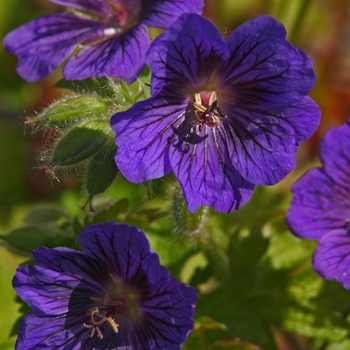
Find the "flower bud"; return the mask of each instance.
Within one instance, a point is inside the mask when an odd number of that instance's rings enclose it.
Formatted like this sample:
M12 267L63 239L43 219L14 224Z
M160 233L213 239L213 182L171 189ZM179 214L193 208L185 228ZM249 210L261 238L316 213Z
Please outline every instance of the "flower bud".
M118 169L114 161L114 157L116 153L116 146L114 141L114 137L109 137L105 144L91 159L87 168L85 182L85 188L88 194L88 202L92 200L93 196L102 193L110 186L117 175Z
M96 96L73 96L56 102L52 104L36 117L34 118L28 118L26 124L41 125L45 127L50 127L65 128L70 126L73 124L78 122L83 119L101 117L109 113L109 108L113 103Z
M105 143L109 136L113 138L111 128L110 130L109 120L97 119L90 119L77 124L64 135L55 145L53 149L52 158L50 163L50 167L73 165L83 161L92 156L100 150Z

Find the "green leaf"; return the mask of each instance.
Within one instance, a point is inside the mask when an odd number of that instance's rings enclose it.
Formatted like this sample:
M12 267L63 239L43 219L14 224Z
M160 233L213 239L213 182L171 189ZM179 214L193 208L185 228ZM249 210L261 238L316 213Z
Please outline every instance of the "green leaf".
M210 345L210 350L260 350L262 349L256 346L257 345L250 344L246 342L242 342L239 340L224 340L226 341L221 341L215 342L211 347Z
M70 230L72 223L72 217L64 210L60 207L55 205L49 204L41 204L43 205L32 206L29 210L25 215L23 222L26 224L39 225L46 226L52 229L58 229L64 233L68 231L70 234Z
M309 337L326 340L334 342L340 342L350 335L350 324L346 317L350 304L349 293L345 290L341 284L335 281L327 281L318 276L311 268L307 268L291 276L290 284L285 296L289 305L285 312L282 327L286 330L300 334Z
M1 237L5 242L8 247L12 250L18 253L23 254L23 253L29 255L35 249L41 246L44 246L47 241L46 233L36 226L26 226L24 227L17 228L10 231L5 235L1 236Z
M185 350L209 350L211 344L215 341L219 339L228 339L229 335L228 334L227 327L223 324L214 320L210 317L206 316L202 316L195 319L195 325L194 329L186 341L182 349Z
M88 200L91 201L94 196L98 194L103 193L112 183L115 179L118 173L118 169L115 163L114 159L116 152L116 146L113 138L112 137L107 140L105 144L100 151L93 156L88 165L85 177L85 188L88 194Z
M256 228L252 228L247 237L240 238L237 234L232 238L228 253L230 257L231 267L235 269L244 268L248 268L252 266L255 266L265 253L268 250L269 240L263 237L262 232Z
M28 225L22 227L16 228L8 232L7 234L0 236L4 241L7 247L17 253L22 255L29 256L33 250L39 247L43 246L53 248L58 246L75 247L75 238L66 235L56 229L52 229L45 227L41 225Z
M54 168L58 166L74 165L87 159L97 153L111 136L111 130L109 125L109 121L97 119L87 120L75 126L66 133L54 146L50 167Z
M310 261L316 246L316 242L304 240L294 236L290 232L285 229L284 231L280 230L274 230L274 234L271 236L269 248L267 254L272 265L276 269L289 269L297 266L308 261Z

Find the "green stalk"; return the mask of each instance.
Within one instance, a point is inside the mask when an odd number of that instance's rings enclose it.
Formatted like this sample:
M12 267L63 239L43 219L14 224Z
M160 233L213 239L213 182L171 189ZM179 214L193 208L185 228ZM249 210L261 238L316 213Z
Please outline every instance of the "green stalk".
M311 3L311 0L302 0L302 2L298 12L295 19L294 23L289 39L294 45L297 41L301 31L302 25L307 13Z

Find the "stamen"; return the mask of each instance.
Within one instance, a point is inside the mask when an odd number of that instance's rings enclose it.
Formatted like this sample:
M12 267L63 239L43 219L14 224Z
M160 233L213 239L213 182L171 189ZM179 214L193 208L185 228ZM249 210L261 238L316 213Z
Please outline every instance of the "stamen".
M217 93L214 91L213 91L210 97L209 102L209 106L213 105L216 100L217 102Z
M194 113L196 118L190 122L193 127L198 125L198 129L200 133L201 133L205 125L212 128L216 126L222 125L222 122L217 120L221 118L226 118L221 109L218 105L217 97L217 93L214 91L212 91L208 100L204 96L205 102L200 93L195 93L193 105L195 109ZM206 107L206 101L209 104Z
M105 323L108 323L109 325L115 333L119 332L118 328L119 324L116 323L112 317L105 317L101 315L98 307L93 307L86 312L86 314L91 316L91 324L89 323L83 323L83 326L87 328L91 328L91 330L89 334L90 338L94 336L95 332L97 332L97 336L99 339L103 339L103 334L101 328L99 327ZM100 319L96 319L96 317L98 318Z

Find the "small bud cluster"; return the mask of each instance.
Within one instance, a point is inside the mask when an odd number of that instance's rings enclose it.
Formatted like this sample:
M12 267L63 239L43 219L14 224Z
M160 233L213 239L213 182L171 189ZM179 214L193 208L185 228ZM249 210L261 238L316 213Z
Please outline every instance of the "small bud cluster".
M87 81L75 83L75 85L68 85L69 89L77 91L53 103L35 117L27 118L26 124L32 126L35 130L44 129L46 135L54 136L53 142L48 141L47 150L43 151L40 157L43 163L42 168L47 175L58 180L56 174L79 167L79 174L84 184L91 210L91 202L94 196L103 192L112 184L118 173L118 169L115 164L114 157L116 152L115 137L110 127L110 118L116 111L127 109L129 105L144 97L145 92L141 81L129 86L122 81L114 81L108 78L108 91L99 88L98 79L94 79L93 83L89 82L89 89L85 92L81 87L82 83L86 85ZM57 86L67 88L66 83L61 82ZM55 132L47 132L51 130Z

